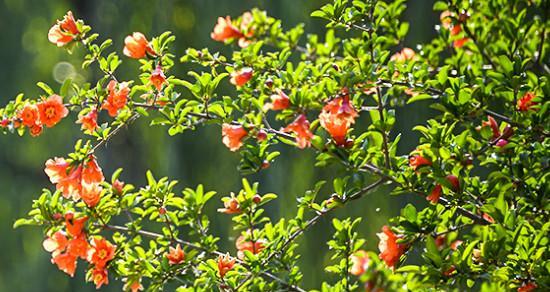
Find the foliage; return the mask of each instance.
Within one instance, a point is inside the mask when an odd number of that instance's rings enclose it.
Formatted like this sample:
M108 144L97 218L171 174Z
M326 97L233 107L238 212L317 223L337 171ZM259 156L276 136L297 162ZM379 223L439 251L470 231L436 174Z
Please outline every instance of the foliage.
M112 40L101 41L82 20L76 20L70 12L49 30L49 41L69 51L86 50L82 67L97 66L104 76L93 82L81 84L67 79L58 91L39 81L44 96L29 100L21 94L0 111L2 132L41 135L45 127L53 127L71 112L76 112L86 139L77 141L74 153L47 161L45 171L56 190L44 189L27 216L13 225L41 225L45 233L44 249L52 253L52 262L71 276L78 262L89 263L87 278L99 288L114 277L125 282L125 289L136 291L145 286L158 291L171 282L179 285L178 291L201 290L302 290L296 239L332 211L361 200L382 185L391 186L391 194L414 193L429 200L427 206L408 205L378 234L380 255L362 250L365 240L354 230L361 218L333 219L334 233L328 244L332 258L325 270L334 275L334 282L319 283L320 291L447 290L545 290L550 288L548 256L548 148L549 62L547 38L549 2L545 1L437 1L433 9L442 13L437 38L415 49L402 47L410 25L400 21L406 1L333 1L311 14L328 22L325 36L309 35L302 42L303 24L284 31L280 21L255 8L236 19L220 18L210 37L236 48L230 57L206 49L189 49L179 58L169 50L175 38L169 31L149 40L141 32L126 37L123 54L140 62L140 76L126 83L118 80L115 72L123 63L117 52L110 51ZM176 191L177 182L147 174L147 184L137 188L120 180L121 169L107 182L95 155L116 134L141 117L175 135L205 124L220 124L223 143L242 157L238 168L244 175L262 171L276 161L278 143L314 150L317 155L316 166L338 165L346 170L346 176L333 178L333 193L326 199L316 198L325 189L321 181L297 200L298 212L293 218L269 218L263 206L278 197L274 194L259 194L258 185L243 178L241 191L221 199L219 212L231 216L234 229L240 232L234 257L218 249L219 238L210 233L205 207L217 194L200 186ZM423 135L412 153L398 153L399 134L392 131L397 119L396 109L420 101L438 112L433 118L412 128ZM186 78L168 74L178 60L196 66ZM234 96L219 96L217 88L228 79L236 88Z

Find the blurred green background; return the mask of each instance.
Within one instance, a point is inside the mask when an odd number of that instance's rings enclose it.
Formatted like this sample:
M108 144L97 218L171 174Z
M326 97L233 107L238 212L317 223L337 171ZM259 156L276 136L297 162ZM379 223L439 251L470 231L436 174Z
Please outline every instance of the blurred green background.
M47 37L48 28L68 10L72 10L76 17L82 19L101 35L101 39L110 38L114 40L114 50L122 51L124 37L134 31L142 31L148 36L157 35L166 30L172 31L178 38L172 51L181 56L187 47L206 47L228 53L228 49L210 39L210 33L218 16L230 15L236 17L246 10L256 7L267 10L270 15L282 19L286 29L303 22L307 33L324 33L324 21L309 18L309 13L328 1L302 0L123 0L112 1L100 0L50 1L28 0L0 0L0 102L2 106L21 91L29 97L36 97L40 92L35 83L42 80L56 89L65 78L93 81L96 77L94 72L80 69L81 52L77 51L71 55L49 43ZM93 285L84 283L83 263L72 280L50 263L50 255L42 249L43 234L40 228L28 227L12 230L12 224L18 218L24 216L43 187L51 187L43 171L44 162L52 156L64 156L72 150L75 140L82 136L78 126L70 122L76 117L72 116L39 138L8 136L0 136L0 291L94 291ZM145 171L150 168L157 177L166 176L180 181L179 188L204 184L206 189L219 191L210 204L213 234L222 238L220 242L222 249L235 253L234 234L226 215L214 213L221 204L219 197L240 189L241 176L236 170L238 155L227 150L221 142L220 126L208 126L170 138L164 128L149 127L145 119L134 124L115 138L97 155L108 178L117 167L125 168L121 179L139 186L145 181ZM321 267L330 260L326 243L330 235L330 217L335 216L340 218L362 216L361 233L367 240L367 249L376 250L378 241L375 234L400 208L415 198L405 196L388 197L389 189L381 189L378 193L335 212L309 231L300 241L301 266L304 273L303 287L318 288L321 281L330 277ZM292 217L295 213L295 198L314 186L318 179L329 179L343 172L340 168L315 169L312 151L282 147L283 153L271 167L259 174L248 178L253 181L260 181L261 192L276 192L280 198L268 205L268 214L275 220L281 217ZM412 47L433 37L439 16L431 11L432 1L410 1L404 18L412 24L406 45ZM414 147L418 137L409 130L424 119L429 111L421 104L398 111L398 124L393 134L403 132L400 153L406 153ZM120 81L135 78L137 71L137 62L125 62L118 71ZM111 284L101 290L119 292L122 286L111 278ZM321 195L326 199L332 191L328 183ZM176 67L176 74L186 76L184 72Z

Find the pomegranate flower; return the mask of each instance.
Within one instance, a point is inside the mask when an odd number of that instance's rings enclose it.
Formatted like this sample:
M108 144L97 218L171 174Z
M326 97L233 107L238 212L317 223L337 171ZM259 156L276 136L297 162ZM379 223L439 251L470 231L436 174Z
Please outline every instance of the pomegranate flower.
M109 281L108 280L108 273L106 269L96 267L92 272L92 279L95 285L96 285L96 289L100 289L102 285L108 285Z
M322 111L319 116L320 124L333 138L337 145L346 145L346 136L350 126L354 123L358 114L349 101L349 95L344 95L346 96L334 99L324 106Z
M437 184L431 192L426 198L429 201L433 204L437 204L442 193L442 186L438 184Z
M284 132L293 132L296 136L296 140L298 148L303 149L311 146L311 140L313 136L312 132L310 130L310 124L305 115L301 113L293 122L286 127L281 130Z
M362 250L358 250L352 255L350 257L352 263L352 267L350 268L350 272L352 275L359 276L365 273L368 268L370 260L366 251Z
M495 119L491 116L487 116L488 120L482 122L482 127L487 127L488 125L491 129L493 134L492 136L492 139L496 139L497 138L501 135L498 124Z
M181 247L179 243L176 247L177 248L169 247L169 252L165 255L168 260L170 265L175 265L183 263L185 259L185 254Z
M146 37L142 33L138 32L134 32L133 34L126 37L124 41L125 45L123 50L123 54L131 58L138 59L144 58L148 54L154 56L158 55L152 48Z
M253 254L257 254L261 252L265 247L265 240L261 239L258 239L254 241L248 240L249 241L246 240L244 235L241 235L236 241L236 247L238 251L237 256L240 260L244 260L245 256L244 252L247 251L251 252Z
M88 261L93 264L94 264L96 268L103 269L106 267L108 262L112 260L115 256L116 246L112 245L110 242L103 238L97 238L97 237L93 239L92 247L88 255Z
M237 214L241 212L240 206L239 205L239 201L236 199L232 193L231 197L224 201L224 208L222 208L218 209L218 212L228 214Z
M241 126L239 125L232 125L225 123L222 126L222 141L232 152L236 151L243 145L242 141L244 137L248 134L246 130Z
M266 109L269 109L277 111L278 110L282 110L287 109L290 105L290 100L288 96L281 90L277 90L277 94L271 95L271 103L266 104Z
M221 17L218 17L218 21L214 28L213 32L211 33L211 37L213 40L223 42L242 37L243 35L238 28L233 25L232 21L230 16L226 16L225 18Z
M517 109L522 112L525 112L530 110L534 108L533 107L537 105L538 103L532 101L536 97L534 93L532 92L528 92L524 94L522 98L520 98L517 102Z
M120 109L124 108L127 102L128 95L130 91L130 89L127 82L123 82L118 84L118 90L117 87L117 81L111 80L107 87L108 93L107 99L103 102L102 108L107 110L110 116L115 117L117 116Z
M227 255L220 255L218 258L218 263L217 261L218 269L221 278L224 278L225 274L229 271L233 269L236 261L236 259L231 257L229 254L225 254Z
M64 105L60 96L54 94L43 101L37 104L38 109L41 123L50 128L56 125L60 120L68 115L68 109Z
M97 129L98 125L97 121L98 117L97 109L93 108L91 111L84 115L81 115L78 120L77 123L81 124L81 130L90 132L94 132Z
M401 256L406 250L406 245L396 243L400 236L395 235L392 231L388 226L383 226L382 233L376 233L380 240L378 246L380 252L379 256L388 266L393 268L398 263Z
M432 164L432 162L426 158L421 155L417 155L414 155L409 158L409 164L412 169L416 171L419 168L423 166L431 166Z
M416 55L415 51L413 49L406 47L400 51L391 56L390 61L398 62L399 63L403 63L407 61L415 59Z
M529 283L525 283L520 287L518 287L517 291L520 292L530 292L535 290L535 289L539 287L533 282L527 282Z
M74 17L71 11L68 11L63 20L61 21L58 20L56 24L51 27L48 33L48 40L59 47L65 46L67 44L73 41L81 33L79 30Z
M18 117L21 121L22 124L28 127L32 127L38 123L40 124L38 107L36 105L28 104L26 105L25 105L23 109L19 112Z
M158 90L156 91L160 91L165 83L166 83L166 78L162 70L162 67L159 65L157 65L156 69L153 71L150 77L150 81L153 86Z
M253 69L249 67L245 67L237 71L232 72L230 82L234 85L238 87L242 87L243 86L252 78L253 74Z

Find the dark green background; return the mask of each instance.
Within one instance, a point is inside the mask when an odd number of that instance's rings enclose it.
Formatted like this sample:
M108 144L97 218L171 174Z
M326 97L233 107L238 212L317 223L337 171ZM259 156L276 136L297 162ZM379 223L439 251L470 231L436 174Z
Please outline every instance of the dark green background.
M171 1L131 0L109 1L100 0L68 1L0 0L0 101L2 105L22 91L29 97L36 97L41 92L35 85L37 81L43 81L58 89L63 76L71 76L77 80L95 80L97 72L80 70L81 50L71 55L49 43L47 37L48 28L68 10L72 10L77 18L81 18L104 38L113 38L115 50L121 52L125 35L140 30L150 37L169 29L178 37L173 52L181 56L187 47L207 48L228 52L226 48L210 39L210 33L218 16L230 15L235 17L254 6L267 10L271 16L283 19L285 28L304 22L308 33L324 32L324 21L309 18L309 13L328 1L298 0L177 0ZM24 216L43 187L51 187L43 171L44 161L53 156L63 156L70 152L77 138L81 136L74 114L39 138L0 135L0 291L93 291L93 285L84 283L83 262L72 280L50 263L50 255L42 249L43 234L40 228L28 227L12 230L12 224L18 218ZM134 124L115 138L98 155L107 177L117 168L124 167L122 179L140 186L145 181L145 170L151 169L157 177L166 176L180 181L180 188L202 184L209 190L217 190L218 194L209 205L212 215L212 233L222 238L220 242L222 249L234 253L234 235L226 214L215 214L221 196L239 190L241 177L236 170L238 155L231 152L221 143L220 126L208 126L170 138L164 128L149 127L145 119ZM283 148L283 155L267 170L258 175L250 176L249 180L261 182L261 192L276 192L280 198L269 204L268 213L273 219L293 216L295 212L295 198L314 185L319 178L329 179L342 173L339 168L315 169L313 151ZM377 194L331 214L340 218L360 216L364 218L360 226L362 236L367 237L367 248L375 250L378 242L375 234L385 222L412 198L406 196L388 197L389 189L382 189ZM330 218L326 218L300 239L301 266L304 273L304 288L319 288L321 280L330 276L321 269L329 260L326 243L330 235ZM438 21L438 14L431 12L432 1L411 1L404 17L412 24L405 44L412 47L428 40L435 34L434 26ZM398 110L398 123L394 133L403 132L400 152L405 153L415 146L418 137L409 130L421 121L427 111L421 105L405 110ZM138 63L123 57L124 63L118 73L120 80L136 78ZM102 290L120 291L120 283L111 278L111 284ZM322 197L327 198L331 191L330 187L324 187ZM186 76L184 71L176 67L176 74Z

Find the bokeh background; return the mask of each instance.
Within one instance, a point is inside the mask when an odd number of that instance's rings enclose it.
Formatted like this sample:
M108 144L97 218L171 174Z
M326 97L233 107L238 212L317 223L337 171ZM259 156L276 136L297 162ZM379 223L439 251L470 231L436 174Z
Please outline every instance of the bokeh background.
M227 53L229 49L211 40L209 36L218 16L230 15L236 17L246 10L256 7L267 10L271 16L283 19L286 29L303 22L307 33L324 33L324 21L308 17L310 13L328 0L118 0L114 1L100 0L49 1L35 0L0 0L0 102L1 106L21 92L30 97L37 97L40 91L35 82L43 81L57 89L66 77L82 82L97 78L93 71L80 70L80 50L71 55L49 43L47 37L48 28L69 9L82 19L104 38L113 38L115 50L122 51L124 37L134 31L141 31L152 37L170 29L177 37L173 52L180 56L187 47L207 47ZM0 291L94 291L93 285L84 283L83 264L72 280L50 263L50 255L42 249L43 234L40 228L25 227L14 230L11 226L16 219L25 215L43 187L51 187L43 170L44 161L53 156L63 156L71 151L76 139L82 136L72 117L64 120L60 125L38 138L9 136L0 135ZM124 167L122 179L140 186L145 182L145 170L151 169L156 177L167 176L180 181L179 187L193 187L200 183L207 189L219 191L210 204L213 233L221 238L221 248L234 253L234 233L225 214L215 214L221 196L240 189L241 176L236 170L238 155L228 151L221 142L219 126L208 126L170 138L164 128L149 127L147 121L143 120L133 124L128 130L120 134L98 155L107 177L115 168ZM327 217L299 240L300 265L304 273L303 287L319 289L321 281L330 277L321 267L329 261L327 244L331 215L341 218L363 216L360 233L368 239L367 248L375 251L378 242L376 234L389 217L395 216L403 205L417 199L409 196L389 197L389 189L381 189L378 193L344 208ZM279 194L279 199L269 204L268 213L274 219L293 216L295 212L295 198L314 186L319 179L329 179L343 171L339 168L313 169L315 158L311 151L282 147L282 154L270 168L257 175L250 176L249 180L261 182L261 192L273 192ZM434 26L438 21L438 15L431 11L432 1L410 1L404 17L412 25L405 45L412 47L430 40L435 33ZM405 153L413 148L418 137L409 130L422 121L430 112L421 104L398 111L398 123L393 134L402 133L400 152ZM138 62L124 62L118 73L121 80L136 78ZM120 291L121 284L113 281L103 291ZM331 191L329 182L323 190L322 196L328 197ZM185 71L175 66L176 73L185 77Z

